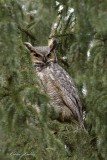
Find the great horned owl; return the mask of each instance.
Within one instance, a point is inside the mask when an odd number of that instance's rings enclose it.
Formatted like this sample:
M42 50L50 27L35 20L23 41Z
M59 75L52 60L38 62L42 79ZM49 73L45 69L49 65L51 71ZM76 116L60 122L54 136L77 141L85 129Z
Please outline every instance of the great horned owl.
M82 108L77 90L74 85L73 81L69 75L57 62L57 57L55 52L56 40L52 40L52 41L49 46L33 47L30 43L26 42L24 43L26 47L30 50L31 54L31 58L33 63L35 67L36 72L39 79L42 83L43 90L50 98L50 103L54 110L57 116L56 116L58 120L63 121L71 121L78 122L78 123L82 128L83 124L83 121Z

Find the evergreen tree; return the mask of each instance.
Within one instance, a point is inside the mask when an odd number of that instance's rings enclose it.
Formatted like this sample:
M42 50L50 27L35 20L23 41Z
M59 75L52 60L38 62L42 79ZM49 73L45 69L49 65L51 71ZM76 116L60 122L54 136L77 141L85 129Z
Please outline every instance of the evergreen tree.
M0 0L0 47L1 48L0 55L0 158L6 160L16 160L20 159L31 160L52 160L57 159L66 160L106 160L107 154L107 77L107 19L106 21L107 13L107 4L106 0L103 1L81 0L60 0L56 1L52 0L34 0L36 1L30 0L29 1L23 0ZM49 98L40 92L40 87L31 62L29 53L24 48L23 42L28 41L35 45L47 45L48 38L56 37L58 41L57 53L59 62L73 78L79 90L84 112L84 118L86 131L81 129L77 129L70 123L61 123L56 120L51 120L48 115L47 106ZM39 106L41 109L41 113L36 112L34 106Z

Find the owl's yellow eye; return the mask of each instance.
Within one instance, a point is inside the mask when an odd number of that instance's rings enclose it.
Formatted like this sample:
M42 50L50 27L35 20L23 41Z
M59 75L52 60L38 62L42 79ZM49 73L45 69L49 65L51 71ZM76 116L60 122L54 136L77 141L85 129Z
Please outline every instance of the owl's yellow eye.
M36 53L33 55L38 58L39 58L41 57L42 56Z
M46 56L49 58L51 58L51 52Z

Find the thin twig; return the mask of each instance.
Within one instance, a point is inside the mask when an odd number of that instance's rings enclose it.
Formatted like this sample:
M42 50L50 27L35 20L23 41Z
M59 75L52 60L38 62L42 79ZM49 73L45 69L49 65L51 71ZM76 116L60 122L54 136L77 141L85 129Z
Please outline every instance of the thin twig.
M21 27L21 26L18 25L18 29L23 32L27 35L33 40L37 42L38 42L38 41L32 33L26 29Z
M48 38L50 39L54 37L57 38L58 37L71 36L72 35L73 37L73 34L71 33L66 33L68 34L63 34L53 35L50 37Z

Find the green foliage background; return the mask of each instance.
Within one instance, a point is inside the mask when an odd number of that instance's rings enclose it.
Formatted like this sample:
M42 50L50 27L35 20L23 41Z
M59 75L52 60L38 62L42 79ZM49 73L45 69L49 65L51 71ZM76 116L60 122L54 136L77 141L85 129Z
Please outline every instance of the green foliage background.
M96 0L95 1L89 0L65 0L58 0L57 2L53 0L1 0L0 3L0 77L0 159L5 160L51 160L107 160L107 0ZM85 123L86 131L81 129L77 129L72 124L66 123L61 123L55 120L49 119L47 110L48 96L40 93L40 87L31 62L29 53L24 49L23 42L28 41L35 45L47 45L48 38L53 36L56 37L58 41L57 53L59 62L73 78L79 90L85 116ZM41 109L41 114L38 114L34 108L37 104ZM55 22L56 27L52 27ZM63 57L66 57L65 61Z

